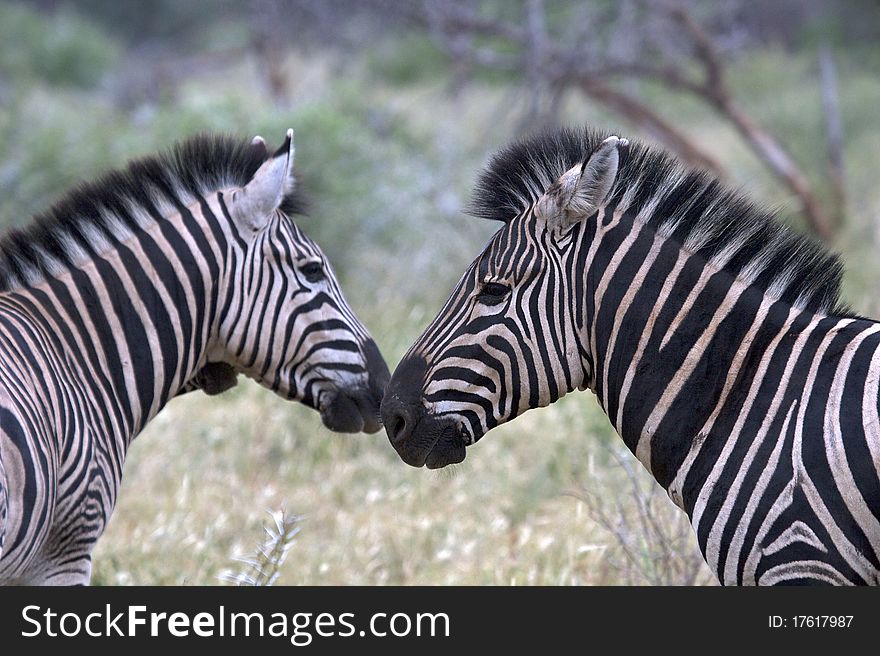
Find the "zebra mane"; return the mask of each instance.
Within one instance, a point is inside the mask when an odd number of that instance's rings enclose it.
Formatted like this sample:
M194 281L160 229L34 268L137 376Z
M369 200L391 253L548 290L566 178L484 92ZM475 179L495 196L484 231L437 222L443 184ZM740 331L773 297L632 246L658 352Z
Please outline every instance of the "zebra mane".
M632 141L621 153L621 160L609 203L619 210L633 213L639 221L653 226L661 237L669 238L771 296L804 310L829 314L852 314L839 300L843 269L839 258L810 237L797 234L782 223L769 210L760 207L738 192L726 187L709 173L685 167L663 151ZM517 141L498 152L481 175L466 212L477 217L507 222L527 209L568 169L585 161L609 134L592 130L564 128L540 133Z
M124 168L106 173L95 181L82 183L67 193L49 209L36 215L29 225L9 230L0 239L0 291L7 291L38 282L88 260L176 211L179 204L189 205L199 197L224 188L245 185L263 162L273 156L268 148L229 135L201 134L176 144L162 153L133 160ZM285 195L280 209L289 215L303 213L306 203L301 193L295 190Z

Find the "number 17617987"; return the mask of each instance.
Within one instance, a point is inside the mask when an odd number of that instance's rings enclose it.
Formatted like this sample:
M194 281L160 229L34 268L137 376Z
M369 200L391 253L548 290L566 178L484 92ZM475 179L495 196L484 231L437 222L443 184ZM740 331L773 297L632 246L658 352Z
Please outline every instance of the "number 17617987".
M848 628L852 626L854 616L850 615L796 615L788 616L770 615L768 618L768 626L771 628Z

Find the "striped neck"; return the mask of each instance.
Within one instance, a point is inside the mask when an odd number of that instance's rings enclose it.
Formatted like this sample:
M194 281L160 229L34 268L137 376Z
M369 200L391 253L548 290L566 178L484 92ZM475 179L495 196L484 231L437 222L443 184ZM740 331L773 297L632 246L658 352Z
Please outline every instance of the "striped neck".
M226 300L222 298L228 255L216 203L201 199L189 208L179 205L175 214L162 217L79 263L33 284L3 294L7 301L24 307L35 321L43 324L44 331L82 386L91 387L90 397L104 400L100 405L113 435L125 440L125 447L201 367L218 331L218 314Z
M709 437L716 441L731 428L719 425L719 416L729 420L743 404L762 354L768 347L814 319L814 314L773 298L671 240L661 236L647 223L638 221L626 213L607 214L596 231L594 253L587 270L588 296L594 299L593 312L583 323L589 332L585 337L595 361L592 387L615 428L628 447L681 506L682 480L693 463L690 455Z

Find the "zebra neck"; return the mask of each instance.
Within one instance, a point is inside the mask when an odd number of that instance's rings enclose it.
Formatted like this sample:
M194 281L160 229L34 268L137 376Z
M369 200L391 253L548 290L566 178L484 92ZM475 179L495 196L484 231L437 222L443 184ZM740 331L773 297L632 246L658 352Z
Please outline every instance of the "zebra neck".
M594 316L588 318L590 351L595 355L594 390L610 420L627 445L664 488L668 489L694 446L711 436L723 439L724 429L718 424L722 409L734 408L743 402L744 391L765 346L791 327L791 316L798 314L790 306L738 281L734 276L681 249L677 243L659 236L650 227L621 216L599 235L600 244L590 265L589 292L595 300Z
M125 447L203 365L206 352L217 333L217 316L225 267L226 253L210 238L211 230L183 207L182 214L159 221L95 255L88 260L33 285L5 294L23 307L40 338L38 346L61 372L58 376L75 380L78 395L95 407L98 418Z

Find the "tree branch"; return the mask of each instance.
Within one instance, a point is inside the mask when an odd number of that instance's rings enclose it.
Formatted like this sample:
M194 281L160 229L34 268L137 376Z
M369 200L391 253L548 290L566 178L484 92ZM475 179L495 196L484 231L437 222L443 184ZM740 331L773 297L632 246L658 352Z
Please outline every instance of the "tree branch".
M669 14L692 38L697 58L703 65L706 75L702 96L725 118L734 126L753 151L764 163L799 199L802 211L811 230L823 240L832 241L836 232L834 223L813 194L808 179L782 145L769 133L762 128L736 103L724 82L720 57L710 37L691 17L682 7L670 9Z
M637 57L630 61L577 44L559 44L548 34L543 0L525 0L522 24L485 17L474 10L472 4L456 0L425 0L421 2L389 4L389 0L370 0L376 5L394 11L396 16L427 27L457 63L466 60L483 67L511 72L524 72L529 89L534 95L530 109L536 112L540 90L574 87L650 134L690 164L723 176L722 164L698 147L686 133L675 127L637 97L616 87L607 80L613 76L633 77L657 81L670 88L689 93L708 105L733 127L758 158L798 200L809 228L823 240L832 241L838 227L815 197L807 177L781 143L761 126L736 102L727 85L724 74L724 60L711 35L680 5L641 3L645 10L678 26L676 36L683 34L692 46L694 58L702 68L702 79L694 79L675 63L655 63L649 58ZM499 40L514 52L498 51L495 42ZM660 58L667 54L661 41ZM599 28L589 25L591 33Z
M715 158L700 149L686 136L642 102L630 95L616 89L605 82L600 77L589 75L577 75L577 81L581 90L596 101L619 113L629 121L647 132L660 142L675 152L685 161L693 166L707 170L718 176L724 176L724 168Z
M820 49L819 58L820 82L828 152L830 175L835 196L834 201L835 208L834 217L838 229L843 222L846 211L846 176L843 149L844 143L843 123L841 117L837 85L837 75L832 53L829 46L825 45Z

